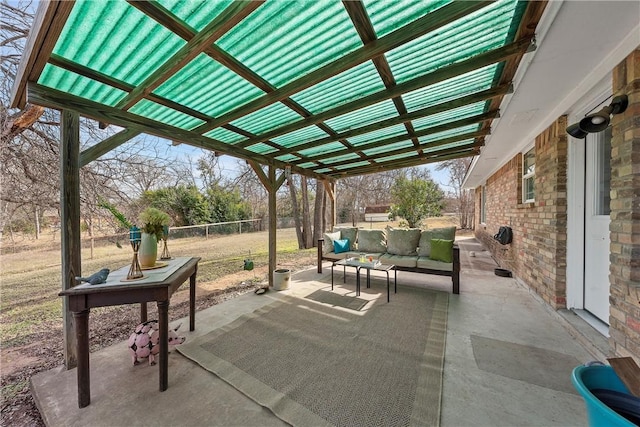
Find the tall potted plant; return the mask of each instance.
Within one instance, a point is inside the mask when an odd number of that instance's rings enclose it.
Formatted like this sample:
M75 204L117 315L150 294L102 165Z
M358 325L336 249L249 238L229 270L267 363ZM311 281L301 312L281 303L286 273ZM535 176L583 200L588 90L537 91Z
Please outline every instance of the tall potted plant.
M157 255L158 242L162 239L164 226L168 226L170 221L169 215L161 210L152 207L148 207L140 214L139 219L141 224L142 238L138 255L141 268L150 268L155 266Z

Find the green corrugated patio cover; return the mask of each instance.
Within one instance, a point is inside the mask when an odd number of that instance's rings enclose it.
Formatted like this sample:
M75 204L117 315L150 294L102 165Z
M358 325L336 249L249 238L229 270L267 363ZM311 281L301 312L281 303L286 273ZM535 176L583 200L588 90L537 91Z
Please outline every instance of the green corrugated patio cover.
M152 2L83 0L70 4L48 5L56 23L65 18L62 30L49 29L44 48L32 55L46 55L42 66L27 70L27 101L55 108L69 108L97 120L266 164L292 168L296 172L310 176L336 178L420 164L476 154L484 142L503 96L507 93L518 63L531 43L541 8L528 2L510 0L493 2L409 1L196 1L161 0ZM19 90L16 102L25 101Z

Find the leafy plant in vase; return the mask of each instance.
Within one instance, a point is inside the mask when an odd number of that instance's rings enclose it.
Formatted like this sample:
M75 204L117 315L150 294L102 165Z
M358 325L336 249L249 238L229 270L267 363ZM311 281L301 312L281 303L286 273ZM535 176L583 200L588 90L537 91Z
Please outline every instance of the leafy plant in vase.
M139 217L142 232L140 248L138 254L140 265L142 269L154 267L157 259L158 242L162 240L164 233L164 227L169 225L170 219L168 214L156 208L150 207L142 212Z

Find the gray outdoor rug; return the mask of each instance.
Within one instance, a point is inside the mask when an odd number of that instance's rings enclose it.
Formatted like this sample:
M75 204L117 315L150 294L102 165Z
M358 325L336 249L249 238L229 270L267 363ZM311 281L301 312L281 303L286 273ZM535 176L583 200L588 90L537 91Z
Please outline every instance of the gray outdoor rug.
M228 325L178 347L179 352L214 373L286 422L300 426L336 425L341 426L439 426L448 300L448 293L401 287L388 304L384 294L369 309L354 313L299 298L289 297L240 318Z
M358 311L362 309L369 301L360 298L342 295L338 293L324 290L318 290L304 297L322 303Z

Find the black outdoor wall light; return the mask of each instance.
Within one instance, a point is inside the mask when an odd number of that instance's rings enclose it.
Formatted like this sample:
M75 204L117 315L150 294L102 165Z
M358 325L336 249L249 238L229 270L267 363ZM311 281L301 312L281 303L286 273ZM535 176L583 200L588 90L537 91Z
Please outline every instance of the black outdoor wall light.
M628 99L627 95L621 95L613 98L611 104L602 108L600 111L588 115L577 123L568 126L566 130L568 134L569 134L575 138L581 139L585 138L588 133L596 133L605 129L609 126L610 120L612 115L623 113L626 109L628 105Z

